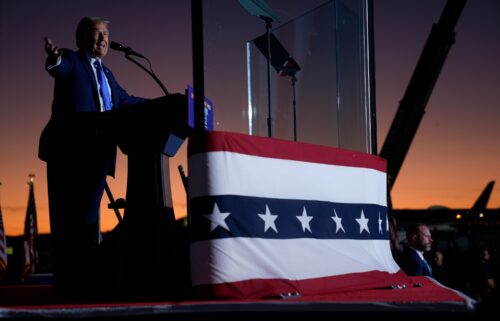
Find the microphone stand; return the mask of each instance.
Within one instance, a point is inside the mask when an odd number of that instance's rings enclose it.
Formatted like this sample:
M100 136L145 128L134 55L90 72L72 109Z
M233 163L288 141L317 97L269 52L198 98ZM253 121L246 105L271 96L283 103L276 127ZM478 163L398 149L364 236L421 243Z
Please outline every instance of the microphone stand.
M163 84L153 72L144 67L144 66L134 59L130 57L130 55L126 53L125 56L125 58L131 61L142 69L150 75L157 83L161 88L165 94L165 95L169 95L169 93L165 86ZM151 66L149 59L145 58L143 58L147 60L150 66L150 69L152 69Z

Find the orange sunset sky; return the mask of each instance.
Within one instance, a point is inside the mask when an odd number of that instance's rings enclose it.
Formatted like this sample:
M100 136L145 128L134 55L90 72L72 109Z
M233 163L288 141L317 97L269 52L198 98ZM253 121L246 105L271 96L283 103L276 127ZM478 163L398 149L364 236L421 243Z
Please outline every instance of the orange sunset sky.
M183 92L187 84L192 84L190 1L182 0L161 1L157 0L131 1L94 0L80 1L46 0L0 0L0 38L3 45L0 55L0 183L0 198L6 235L22 235L28 197L28 174L35 174L35 193L40 234L49 232L45 164L37 158L38 138L50 115L53 80L44 70L43 37L48 36L60 47L74 48L74 30L79 19L86 15L100 15L110 20L111 40L126 43L149 58L157 75L171 92ZM394 208L425 208L434 205L462 208L470 207L489 181L498 181L489 203L490 208L500 208L500 63L500 2L495 0L472 0L467 3L456 28L456 39L426 108L426 113L394 186L392 194ZM438 20L446 0L374 0L374 24L378 145L380 149L432 26ZM142 71L115 52L109 52L105 60L122 86L133 95L154 98L162 95L160 88ZM186 201L176 166L184 162L186 153L184 145L171 164L176 215L184 217ZM116 179L107 179L115 198L125 197L126 179L126 157L119 154ZM276 10L284 22L326 1L287 1L288 10ZM102 231L111 230L117 223L116 215L106 208L108 200L103 196ZM283 7L284 0L268 0L270 7ZM217 124L216 130L237 130L226 124ZM77 183L68 176L68 188ZM215 118L217 123L217 113L232 112L216 109Z

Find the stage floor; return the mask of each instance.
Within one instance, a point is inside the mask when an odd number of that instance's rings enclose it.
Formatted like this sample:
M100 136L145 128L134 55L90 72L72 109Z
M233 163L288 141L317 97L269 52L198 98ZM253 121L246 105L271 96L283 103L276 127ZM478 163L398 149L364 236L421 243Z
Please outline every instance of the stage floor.
M56 294L50 285L16 286L0 287L0 318L11 320L31 320L43 318L59 319L120 320L257 320L358 320L366 319L401 320L476 320L482 316L474 306L474 301L459 292L444 287L427 278L418 277L413 280L421 286L404 289L382 289L346 292L310 297L296 297L284 299L248 300L195 300L173 301L157 296L147 296L126 297L122 295L94 296L72 296Z

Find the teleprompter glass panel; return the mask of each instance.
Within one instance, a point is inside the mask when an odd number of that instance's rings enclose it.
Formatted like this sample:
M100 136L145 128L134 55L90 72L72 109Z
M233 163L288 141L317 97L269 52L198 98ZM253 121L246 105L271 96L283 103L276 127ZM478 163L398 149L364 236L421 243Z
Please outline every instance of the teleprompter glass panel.
M266 25L266 21L248 11L239 1L205 0L203 4L205 95L214 102L214 129L293 140L369 152L371 151L371 88L368 28L368 0L304 1L266 1L278 20ZM267 59L268 43L271 50L271 60ZM281 63L286 67L280 69Z

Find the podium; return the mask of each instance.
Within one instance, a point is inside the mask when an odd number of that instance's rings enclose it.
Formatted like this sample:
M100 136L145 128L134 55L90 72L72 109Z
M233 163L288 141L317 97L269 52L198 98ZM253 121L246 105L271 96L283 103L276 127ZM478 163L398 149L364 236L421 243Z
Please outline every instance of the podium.
M167 203L166 193L169 182L164 181L164 172L163 155L174 156L191 129L188 125L187 96L179 94L174 94L104 113L99 114L97 130L101 131L101 136L111 144L117 145L123 153L128 156L128 169L126 203L123 221L104 239L100 246L96 266L96 284L106 290L138 293L167 293L179 286L171 284L183 264L176 259L181 254L181 244L176 244L176 236L175 219L172 205Z
M150 100L143 103L122 108L101 114L101 120L98 126L102 132L102 136L109 140L112 144L117 145L124 154L128 156L127 205L125 211L124 220L134 219L136 209L160 209L168 206L165 197L165 185L162 179L162 155L174 156L189 133L187 103L186 95L174 94Z

